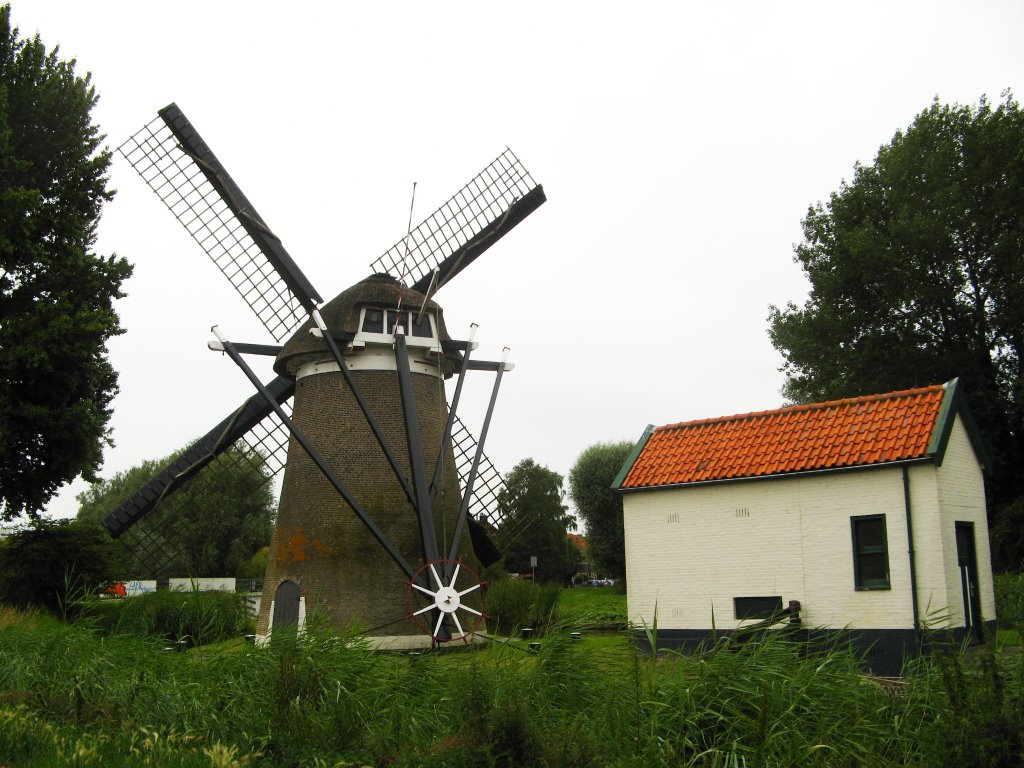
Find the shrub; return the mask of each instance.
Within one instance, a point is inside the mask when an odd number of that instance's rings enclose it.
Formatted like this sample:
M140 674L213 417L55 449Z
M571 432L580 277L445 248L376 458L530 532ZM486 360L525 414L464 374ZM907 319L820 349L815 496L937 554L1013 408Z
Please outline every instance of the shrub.
M58 614L76 606L79 599L98 590L115 569L115 548L109 536L97 527L75 522L39 519L32 526L15 531L0 547L0 600L16 607L37 606Z

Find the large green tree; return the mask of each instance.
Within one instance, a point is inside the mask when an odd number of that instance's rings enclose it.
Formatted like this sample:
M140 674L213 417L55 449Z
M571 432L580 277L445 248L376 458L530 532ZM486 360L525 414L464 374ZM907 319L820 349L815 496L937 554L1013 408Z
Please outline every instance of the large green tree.
M256 552L270 543L275 507L268 468L264 457L255 451L233 447L220 456L192 480L161 501L153 511L133 528L139 536L157 542L169 557L163 575L201 577L232 576L244 572ZM148 461L94 484L77 497L80 505L78 520L97 524L173 459L173 455L165 459ZM155 578L154 561L129 548L121 555L128 572L124 576L136 578Z
M567 530L575 530L575 522L563 502L563 476L527 458L518 463L505 478L506 487L499 494L497 503L505 525L520 532L503 553L506 568L511 571L527 573L531 571L531 556L537 556L536 578L538 582L564 582L572 576L576 563L574 546L567 546L566 537Z
M1024 115L1009 91L995 107L983 97L977 106L943 105L937 99L879 151L872 165L855 165L853 179L831 195L828 203L811 206L803 222L804 241L796 246L796 258L810 282L810 294L803 306L772 307L769 316L771 341L784 356L785 394L796 402L888 391L960 378L996 465L987 487L992 509L1024 494L1024 474L1019 471L1024 454Z
M0 6L0 518L11 519L25 512L35 516L60 486L80 475L91 481L101 465L104 446L109 444L110 403L117 390L116 375L107 358L106 341L122 331L112 306L132 268L125 260L92 253L101 206L114 195L106 186L110 155L89 115L98 98L88 76L76 76L74 61L61 61L56 48L48 53L38 37L23 41L10 23L10 5Z
M611 485L633 447L633 443L627 442L598 443L589 447L580 454L569 473L569 493L578 514L585 524L591 557L601 574L606 576L625 577L625 553L622 496L611 491Z
M72 610L75 602L102 589L106 581L116 576L118 563L116 550L109 536L95 526L64 520L55 522L40 517L31 524L18 530L0 543L0 602L20 607L39 606L55 612Z

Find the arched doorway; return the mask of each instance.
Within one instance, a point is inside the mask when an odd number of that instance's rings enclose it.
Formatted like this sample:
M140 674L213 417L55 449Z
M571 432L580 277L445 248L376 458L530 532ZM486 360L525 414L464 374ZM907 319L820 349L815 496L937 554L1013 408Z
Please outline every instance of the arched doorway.
M273 628L295 625L299 624L300 604L300 591L297 584L289 580L285 580L278 587L275 594L272 622Z

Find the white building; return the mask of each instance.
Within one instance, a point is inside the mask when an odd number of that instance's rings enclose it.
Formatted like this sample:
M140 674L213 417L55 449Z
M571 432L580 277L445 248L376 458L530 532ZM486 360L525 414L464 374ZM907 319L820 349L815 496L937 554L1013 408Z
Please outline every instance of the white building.
M950 629L956 638L981 638L984 625L994 632L995 611L982 471L987 464L986 454L957 382L901 392L648 428L612 485L623 493L629 618L637 624L658 622L659 644L693 647L716 631L730 631L780 611L798 601L801 626L847 637L866 653L871 669L884 674L898 673L904 658L919 651L922 627Z

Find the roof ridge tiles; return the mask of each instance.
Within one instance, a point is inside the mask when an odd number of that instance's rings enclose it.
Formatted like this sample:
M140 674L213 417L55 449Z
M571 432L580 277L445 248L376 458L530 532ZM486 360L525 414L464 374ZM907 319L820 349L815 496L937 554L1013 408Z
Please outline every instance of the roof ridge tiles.
M659 426L655 428L655 432L690 427L707 426L721 423L751 420L761 417L783 416L794 413L820 411L841 406L849 406L874 402L899 400L944 391L944 385L939 384L873 395L867 395L813 403L784 406L780 408L686 421Z
M946 392L944 384L885 393L672 424L656 428L623 481L622 488L693 483L841 468L925 458Z

